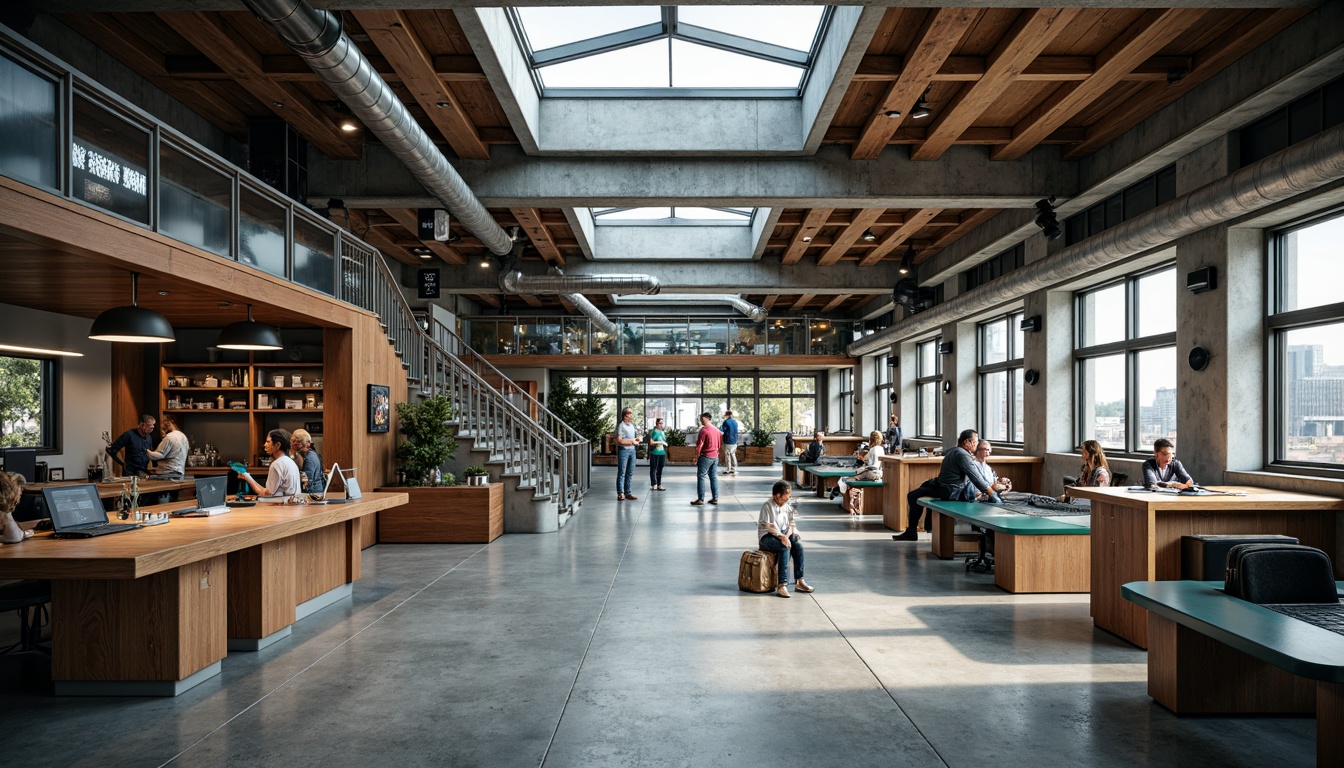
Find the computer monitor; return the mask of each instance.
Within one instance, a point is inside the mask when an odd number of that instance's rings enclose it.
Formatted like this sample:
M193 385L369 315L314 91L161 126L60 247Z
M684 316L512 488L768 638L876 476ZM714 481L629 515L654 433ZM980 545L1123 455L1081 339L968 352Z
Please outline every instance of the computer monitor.
M5 467L6 471L20 474L29 483L36 482L36 448L7 448L3 452Z

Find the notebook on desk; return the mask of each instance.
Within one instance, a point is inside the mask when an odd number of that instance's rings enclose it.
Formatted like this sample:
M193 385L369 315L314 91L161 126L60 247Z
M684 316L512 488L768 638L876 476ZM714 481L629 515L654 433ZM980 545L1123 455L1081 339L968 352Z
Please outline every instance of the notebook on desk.
M226 505L227 483L228 478L223 476L216 476L195 479L197 506L175 511L172 515L182 517L200 517L217 515L229 512L230 508Z
M132 530L142 527L139 523L110 523L96 486L91 483L72 486L43 488L43 497L49 511L55 538L87 538Z

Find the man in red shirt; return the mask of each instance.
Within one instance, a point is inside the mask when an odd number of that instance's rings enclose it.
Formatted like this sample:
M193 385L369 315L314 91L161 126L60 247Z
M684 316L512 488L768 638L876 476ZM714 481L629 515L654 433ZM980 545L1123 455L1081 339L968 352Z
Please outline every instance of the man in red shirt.
M690 504L696 506L704 505L705 486L707 478L711 488L710 504L718 505L717 465L722 439L720 431L711 425L711 415L706 411L700 415L701 427L697 440L697 499Z

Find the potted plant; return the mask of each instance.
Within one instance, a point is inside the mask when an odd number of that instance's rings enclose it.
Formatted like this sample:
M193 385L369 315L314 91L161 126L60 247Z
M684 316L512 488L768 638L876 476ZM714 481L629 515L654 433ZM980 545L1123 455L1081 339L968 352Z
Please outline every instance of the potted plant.
M684 431L675 429L667 430L668 446L667 450L668 462L672 464L693 464L696 460L696 447L689 442L699 432L698 428Z
M750 430L748 439L745 445L739 447L738 451L741 463L748 465L771 465L774 460L774 434L768 430L758 428Z
M481 486L488 485L489 472L485 466L474 465L465 468L464 473L467 479L467 484L471 486Z
M436 484L435 475L446 461L452 458L456 448L455 429L449 422L452 417L451 401L445 396L439 395L414 403L400 403L396 405L399 421L399 431L407 438L396 448L396 456L405 474L406 484L412 487Z

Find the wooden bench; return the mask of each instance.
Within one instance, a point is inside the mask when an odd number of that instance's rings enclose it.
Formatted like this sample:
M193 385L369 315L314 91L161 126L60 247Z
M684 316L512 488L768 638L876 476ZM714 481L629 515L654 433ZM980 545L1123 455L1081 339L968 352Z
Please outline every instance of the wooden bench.
M1317 717L1317 766L1344 765L1344 636L1224 594L1218 582L1178 581L1139 581L1121 586L1122 599L1148 610L1148 693L1153 699L1176 714L1313 714Z
M824 499L830 488L834 487L838 479L853 476L859 469L855 467L842 467L821 464L805 465L798 465L800 472L812 475L817 478L816 485L816 496Z
M781 461L782 480L792 483L798 482L799 478L799 467L811 466L800 461L799 457L784 457Z
M883 511L883 493L879 490L868 490L863 493L860 514L865 515L881 515ZM884 482L879 480L851 480L846 480L846 484L854 488L867 489L880 488L884 487ZM842 506L846 512L855 513L851 507L849 494L842 494Z
M1011 593L1064 592L1088 592L1090 585L1090 517L1078 516L1075 523L1068 518L1036 517L1013 512L993 504L945 501L922 497L920 504L939 513L941 517L934 530L935 542L942 537L952 537L954 520L960 520L995 532L995 585Z

